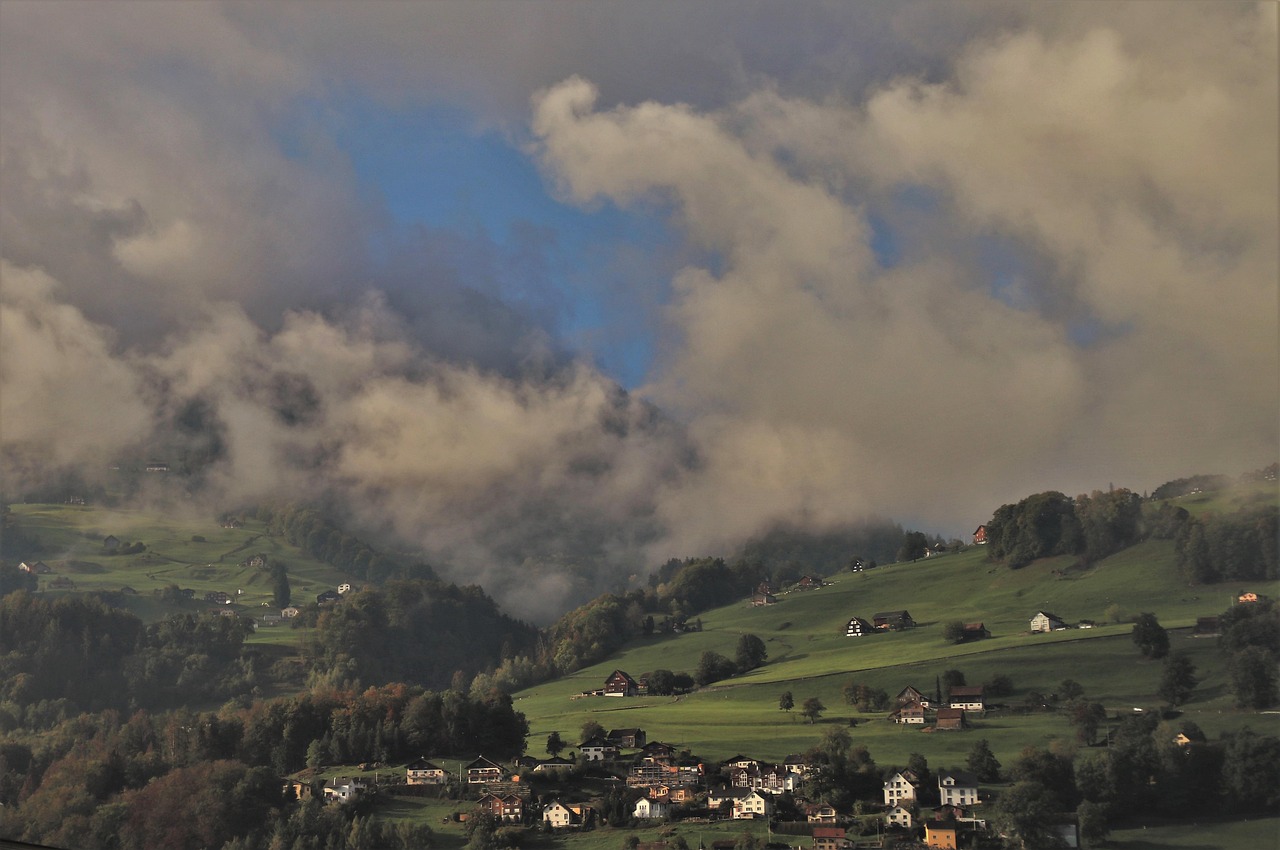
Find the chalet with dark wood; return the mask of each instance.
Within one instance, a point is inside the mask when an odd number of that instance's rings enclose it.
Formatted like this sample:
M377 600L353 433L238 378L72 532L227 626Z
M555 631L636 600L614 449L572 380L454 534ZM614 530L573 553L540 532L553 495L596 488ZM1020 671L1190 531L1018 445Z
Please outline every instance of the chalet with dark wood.
M908 725L923 725L926 721L926 710L920 702L911 702L894 709L890 714L890 719L897 724Z
M606 680L603 690L605 697L632 697L639 694L639 685L632 677L622 670L614 670Z
M1221 633L1219 617L1216 616L1198 617L1192 634L1198 637L1204 637L1217 636Z
M816 589L824 586L823 580L819 576L804 575L796 584L796 588L802 590Z
M969 686L955 685L950 688L948 699L949 707L963 709L967 711L985 711L984 690L983 685Z
M643 748L646 744L646 734L642 728L625 728L608 731L606 738L620 748Z
M853 617L847 622L845 636L848 637L862 637L874 633L875 630L871 623L859 617Z
M808 803L803 806L803 811L805 815L807 822L811 823L826 824L833 824L837 822L838 815L835 809L828 804L822 803Z
M508 772L500 765L480 755L464 769L469 784L478 784L502 781Z
M987 527L985 524L977 527L973 533L973 544L984 545L988 542L987 531Z
M336 590L330 589L318 594L316 598L318 604L324 605L336 603L341 599L341 595Z
M962 730L965 726L965 710L958 708L940 708L937 713L935 728L939 730Z
M109 535L103 539L103 547L106 552L113 553L117 551L121 546L121 542L119 538L114 535Z
M896 696L895 701L898 705L905 705L912 702L917 703L926 708L931 708L932 699L911 686L907 686Z
M45 575L52 574L53 570L46 564L43 561L38 560L31 562L23 562L19 564L19 570L35 575Z
M873 615L872 623L875 628L881 630L901 630L914 627L915 623L907 610L880 612Z
M643 762L662 763L669 763L675 758L676 752L675 748L671 745L663 742L654 741L644 744L641 748L640 757Z
M433 785L444 784L446 777L444 769L423 758L419 758L405 765L406 773L406 784L413 785Z
M973 623L963 623L962 641L968 641L989 638L991 635L983 622L977 622Z

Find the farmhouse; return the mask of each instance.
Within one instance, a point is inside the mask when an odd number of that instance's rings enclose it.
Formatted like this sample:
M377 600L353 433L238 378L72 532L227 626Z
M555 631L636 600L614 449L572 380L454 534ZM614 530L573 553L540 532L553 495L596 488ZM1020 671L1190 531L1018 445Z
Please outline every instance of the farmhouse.
M18 565L21 571L36 575L45 575L52 574L53 570L46 564L42 561L37 560L33 562L23 562Z
M885 630L900 630L915 627L915 623L908 611L904 610L880 612L873 615L872 622L876 629Z
M956 685L951 687L948 699L949 707L963 709L971 711L985 711L984 690L983 685L970 686Z
M1050 612L1040 611L1030 620L1030 629L1032 633L1048 632L1067 628L1065 621Z
M989 631L982 622L963 624L962 640L967 641L988 638L991 636Z
M984 545L988 542L986 525L980 525L973 533L973 543L980 545Z
M920 702L912 702L899 707L891 712L889 716L895 723L909 725L923 725L926 721L926 710Z
M606 738L620 748L643 748L646 744L646 734L641 728L626 728L622 729L609 730Z
M639 687L635 680L625 672L620 670L614 670L606 680L603 690L606 697L633 697L639 693Z
M762 607L768 605L776 604L778 600L772 593L764 592L758 590L753 593L751 604L755 607Z
M895 701L898 705L905 705L909 703L917 703L926 708L932 707L930 699L917 689L911 686L907 686L896 696Z
M960 730L964 728L965 724L965 714L964 709L956 708L942 708L938 710L936 718L936 729L941 730Z
M103 547L106 552L113 553L119 549L121 545L120 539L114 535L109 535L103 539Z
M341 597L339 593L335 590L330 589L318 594L316 598L318 604L322 605L336 603Z
M853 617L848 621L845 633L846 637L861 637L873 633L874 629L872 625L867 621L858 617Z

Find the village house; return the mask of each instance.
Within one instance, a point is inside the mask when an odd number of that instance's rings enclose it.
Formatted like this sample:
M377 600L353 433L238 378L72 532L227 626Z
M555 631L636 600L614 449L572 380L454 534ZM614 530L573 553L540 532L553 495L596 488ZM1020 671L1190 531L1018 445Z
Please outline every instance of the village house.
M636 803L633 812L633 816L640 819L666 819L670 814L671 807L668 802L652 799L648 797L641 797Z
M895 702L899 705L905 705L913 702L917 703L926 708L932 707L930 698L925 695L917 689L911 686L906 686L895 698Z
M955 850L958 846L958 825L953 821L926 821L925 826L926 831L925 844L929 847L944 850Z
M905 800L914 802L916 798L916 787L902 772L898 772L889 777L887 781L883 784L884 804L890 807L898 805Z
M837 813L833 806L823 803L809 803L804 805L803 809L807 822L811 823L828 824L833 824L837 822Z
M823 580L819 577L815 576L805 575L796 583L796 588L800 590L818 589L824 586Z
M341 599L340 594L335 590L330 589L322 592L316 596L317 604L323 605L335 603Z
M757 791L752 790L743 796L732 798L732 819L743 819L766 818L772 813L772 805L766 797Z
M524 802L522 798L515 794L498 795L490 793L481 797L477 804L481 809L499 821L506 823L518 823L523 820L524 812Z
M536 773L545 773L559 770L570 771L576 766L574 761L563 757L556 756L544 760L540 760L531 770Z
M419 758L405 765L406 773L406 784L414 785L443 784L447 778L443 769L424 758Z
M314 794L314 790L311 784L298 780L289 779L284 782L283 787L283 792L287 799L291 794L293 799L300 801L305 801L313 798Z
M579 804L567 805L559 801L555 801L543 809L543 822L554 828L581 827L589 816L591 810L589 806Z
M344 596L350 593L353 589L351 583L342 583L337 586L337 591L339 595Z
M761 607L776 604L778 600L775 594L758 591L753 592L751 603L754 607Z
M963 709L970 711L985 711L984 690L982 685L971 686L955 685L950 688L948 699L949 707Z
M466 766L465 770L468 784L477 784L502 781L508 773L502 766L480 755L472 762Z
M228 593L220 591L211 591L206 593L204 597L205 601L215 604L226 605L231 604L231 598Z
M614 670L606 680L603 690L605 697L632 697L638 695L639 687L635 680L625 672L620 670Z
M32 562L23 562L19 564L19 570L34 575L45 575L52 574L53 570L46 564L42 561L37 560Z
M281 609L281 617L285 619L291 619L297 617L301 613L298 607L291 606Z
M640 756L642 761L654 763L667 763L674 759L676 753L675 749L671 744L655 741L644 744L641 748Z
M939 771L938 776L938 786L941 805L970 806L979 804L978 781L974 775L963 771Z
M790 754L784 758L783 765L789 771L802 777L806 776L810 768L808 760L803 754Z
M1030 632L1035 633L1048 632L1067 628L1065 621L1050 612L1040 611L1030 620Z
M846 836L846 831L843 827L829 826L822 826L813 828L813 850L843 850L850 845Z
M346 803L351 801L369 788L362 780L356 779L335 777L327 781L323 787L323 796L326 803L331 802Z
M887 810L884 815L886 825L906 829L912 829L915 825L915 817L911 807L899 804L892 807Z
M638 728L611 729L607 734L607 739L619 748L643 748L646 744L646 734L642 729Z
M988 542L986 525L979 525L973 533L973 543L979 545L984 545Z
M967 641L988 638L992 635L982 622L963 624L962 641Z
M579 755L587 761L601 761L614 758L618 755L618 749L613 743L599 736L594 736L579 745Z
M873 613L872 624L876 629L897 631L915 627L915 622L906 610Z
M845 633L846 637L861 637L873 633L874 629L870 622L855 616L848 621Z
M889 716L892 721L901 725L924 725L926 721L926 710L920 702L912 702L894 709Z

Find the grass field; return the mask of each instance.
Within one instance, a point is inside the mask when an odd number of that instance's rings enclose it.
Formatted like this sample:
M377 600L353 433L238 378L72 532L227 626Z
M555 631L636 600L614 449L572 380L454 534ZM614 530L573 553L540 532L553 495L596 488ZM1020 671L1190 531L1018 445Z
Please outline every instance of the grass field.
M247 520L242 528L222 529L214 518L167 518L152 512L72 505L12 504L10 517L21 532L40 542L40 548L30 556L45 561L56 574L40 578L42 591L60 576L72 580L76 592L134 590L137 594L122 596L125 606L143 619L154 620L176 610L160 604L155 593L172 583L196 591L196 601L188 604L189 611L207 609L202 597L209 591L223 591L235 598L234 610L246 616L256 616L272 598L272 582L268 571L240 565L255 553L286 564L294 600L309 602L322 590L333 588L348 577L269 533L261 522ZM143 542L147 551L134 555L113 555L105 553L102 540L112 534L124 543ZM269 643L287 643L302 636L287 628L279 628L254 639Z
M1187 850L1272 850L1280 846L1280 817L1245 819L1244 820L1140 825L1114 830L1108 838L1105 846L1117 850L1155 850L1159 848L1183 848Z
M1234 710L1215 640L1190 637L1194 618L1224 611L1235 588L1186 587L1177 576L1170 543L1153 540L1081 571L1073 571L1069 559L1051 559L1014 571L987 563L982 549L864 572L836 574L828 588L785 594L776 605L756 609L744 602L701 614L704 632L646 638L609 660L518 694L517 705L531 721L529 752L539 754L551 730L572 741L588 719L610 728L641 726L654 739L683 744L711 760L745 752L761 758L776 758L811 747L829 725L857 723L850 733L882 764L904 763L909 754L918 751L940 766L958 766L976 739L987 737L998 758L1008 763L1025 745L1074 745L1074 731L1056 711L1019 716L989 716L964 733L927 733L886 722L884 712L864 716L844 703L841 690L850 681L864 682L894 695L909 684L930 693L943 670L958 669L975 685L999 673L1012 677L1016 693L1002 701L1020 705L1031 690L1050 696L1067 677L1084 684L1086 695L1118 714L1155 706L1161 663L1143 660L1132 643L1129 623L1104 623L1108 609L1155 613L1170 632L1174 650L1189 653L1202 681L1184 712L1211 735L1247 724L1261 731L1280 731L1276 717ZM769 651L769 661L760 669L677 698L573 698L581 692L597 688L615 667L636 675L658 668L692 672L705 649L733 657L738 638L747 632L761 637ZM843 637L848 618L904 608L922 625L906 632L857 638ZM957 620L985 622L994 637L956 647L942 640L942 623ZM1095 619L1097 628L1032 635L1027 623L1037 610L1048 610L1071 622ZM816 726L777 708L782 691L792 691L797 707L806 697L817 696L828 709ZM1278 588L1273 582L1257 589L1275 595Z

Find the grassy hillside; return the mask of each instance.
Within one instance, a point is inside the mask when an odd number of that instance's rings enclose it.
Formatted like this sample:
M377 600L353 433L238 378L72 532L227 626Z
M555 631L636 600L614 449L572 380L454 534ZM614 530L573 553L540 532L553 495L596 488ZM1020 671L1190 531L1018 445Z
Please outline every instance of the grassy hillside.
M517 705L531 720L530 753L540 754L547 734L555 729L572 741L587 719L609 727L642 726L652 739L683 743L707 758L722 759L740 751L774 759L813 746L827 725L857 723L851 734L881 763L903 763L911 752L920 752L939 765L958 765L978 738L988 738L999 759L1010 762L1023 746L1074 742L1074 733L1063 716L1053 712L979 720L973 730L959 733L927 733L886 722L883 712L864 716L844 703L840 689L850 681L864 682L894 695L908 684L929 692L944 669L960 669L974 685L1001 673L1012 677L1017 692L1002 701L1019 705L1031 690L1052 694L1064 678L1082 682L1087 695L1115 713L1153 705L1162 664L1141 659L1131 640L1129 623L1106 623L1108 611L1129 615L1152 611L1171 632L1174 650L1189 652L1203 681L1185 711L1211 735L1246 723L1275 732L1280 725L1274 715L1255 715L1234 711L1215 640L1190 637L1194 619L1226 609L1235 587L1187 587L1178 578L1170 542L1152 540L1081 571L1072 570L1070 558L1046 560L1015 571L988 563L983 548L861 573L840 573L823 589L785 594L777 605L754 609L746 601L702 614L703 633L647 638L607 661L519 694ZM614 667L636 674L660 668L692 672L705 649L732 657L739 636L747 632L763 638L769 651L768 664L750 673L677 698L574 698L577 693L599 687ZM850 639L843 636L848 618L906 608L921 626L907 632ZM984 621L994 637L958 647L943 641L941 624L953 620ZM1039 610L1051 611L1072 624L1084 618L1098 621L1098 628L1031 635L1028 620ZM807 697L817 696L829 709L817 726L778 709L779 694L791 690L797 706ZM1280 585L1250 588L1276 596Z
M156 619L171 610L161 605L154 593L171 584L195 590L197 601L208 591L225 591L237 599L234 608L247 616L257 614L272 598L272 584L268 571L240 565L253 554L286 563L294 601L313 602L316 594L347 579L342 573L314 559L277 536L268 535L262 523L248 519L242 528L222 529L214 519L168 518L149 512L88 506L36 504L13 504L11 519L22 536L39 542L38 548L27 557L43 559L56 573L41 578L41 590L47 590L54 579L64 576L74 582L76 592L134 590L138 594L121 596L123 603L144 619ZM143 542L147 551L133 555L106 555L102 540L112 534L124 543ZM264 641L287 642L294 630L273 628L259 633ZM192 607L203 608L207 604L201 601Z

